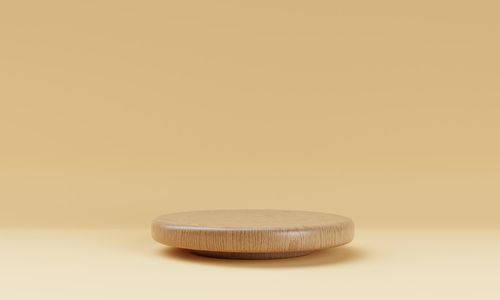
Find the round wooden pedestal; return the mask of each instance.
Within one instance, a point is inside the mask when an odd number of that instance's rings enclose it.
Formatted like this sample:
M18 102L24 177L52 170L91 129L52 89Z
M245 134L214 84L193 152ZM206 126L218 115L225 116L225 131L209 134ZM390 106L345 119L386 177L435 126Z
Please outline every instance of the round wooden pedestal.
M351 241L354 233L354 223L348 218L337 215L323 213L300 211L270 210L214 210L210 211L198 211L175 213L161 216L152 221L152 235L155 240L166 245L187 249L198 255L220 258L249 259L269 259L295 257L308 254L316 250L343 245Z

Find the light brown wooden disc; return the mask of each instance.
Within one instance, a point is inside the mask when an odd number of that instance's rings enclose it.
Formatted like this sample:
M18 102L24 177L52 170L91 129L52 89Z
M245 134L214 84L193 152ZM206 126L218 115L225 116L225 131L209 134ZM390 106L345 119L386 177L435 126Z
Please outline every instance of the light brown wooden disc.
M301 211L271 210L212 210L210 211L197 211L176 213L164 215L153 220L152 227L152 235L155 240L165 245L188 249L200 255L224 258L262 259L290 257L304 255L313 251L342 245L352 241L354 233L354 225L351 219L342 216L324 213Z

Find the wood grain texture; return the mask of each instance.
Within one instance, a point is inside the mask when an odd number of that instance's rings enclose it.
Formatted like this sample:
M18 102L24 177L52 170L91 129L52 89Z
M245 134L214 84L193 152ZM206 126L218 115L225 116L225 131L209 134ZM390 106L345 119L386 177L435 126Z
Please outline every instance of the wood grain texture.
M188 249L199 255L228 258L259 259L290 257L304 255L313 251L342 245L352 241L354 233L354 225L351 219L337 215L323 213L300 211L272 210L214 210L210 211L198 211L175 213L161 216L152 221L152 235L155 240L165 245Z

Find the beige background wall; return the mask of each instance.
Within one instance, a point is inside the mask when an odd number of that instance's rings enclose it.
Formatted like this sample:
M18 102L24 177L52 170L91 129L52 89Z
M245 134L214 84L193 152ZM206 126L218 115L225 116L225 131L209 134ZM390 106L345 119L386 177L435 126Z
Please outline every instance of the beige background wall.
M221 208L272 208L317 210L351 215L360 226L454 226L459 227L500 226L500 26L498 1L176 1L30 1L0 1L0 226L147 226L154 215L181 210Z

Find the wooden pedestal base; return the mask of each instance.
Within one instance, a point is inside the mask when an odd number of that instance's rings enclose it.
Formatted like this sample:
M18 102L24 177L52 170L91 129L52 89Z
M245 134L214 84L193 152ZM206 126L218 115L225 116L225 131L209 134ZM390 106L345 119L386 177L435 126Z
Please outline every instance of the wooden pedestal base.
M311 253L314 251L308 251L286 252L262 253L256 253L234 252L225 252L203 251L191 250L192 253L201 256L216 258L229 259L248 259L252 260L267 259L275 259L290 258L294 257L303 256Z
M249 259L269 259L295 257L305 255L313 251L343 245L351 241L354 235L354 225L351 219L342 216L323 213L300 211L268 210L213 210L211 211L198 211L170 214L158 217L152 222L152 235L155 240L165 245L187 249L198 255L220 258Z

